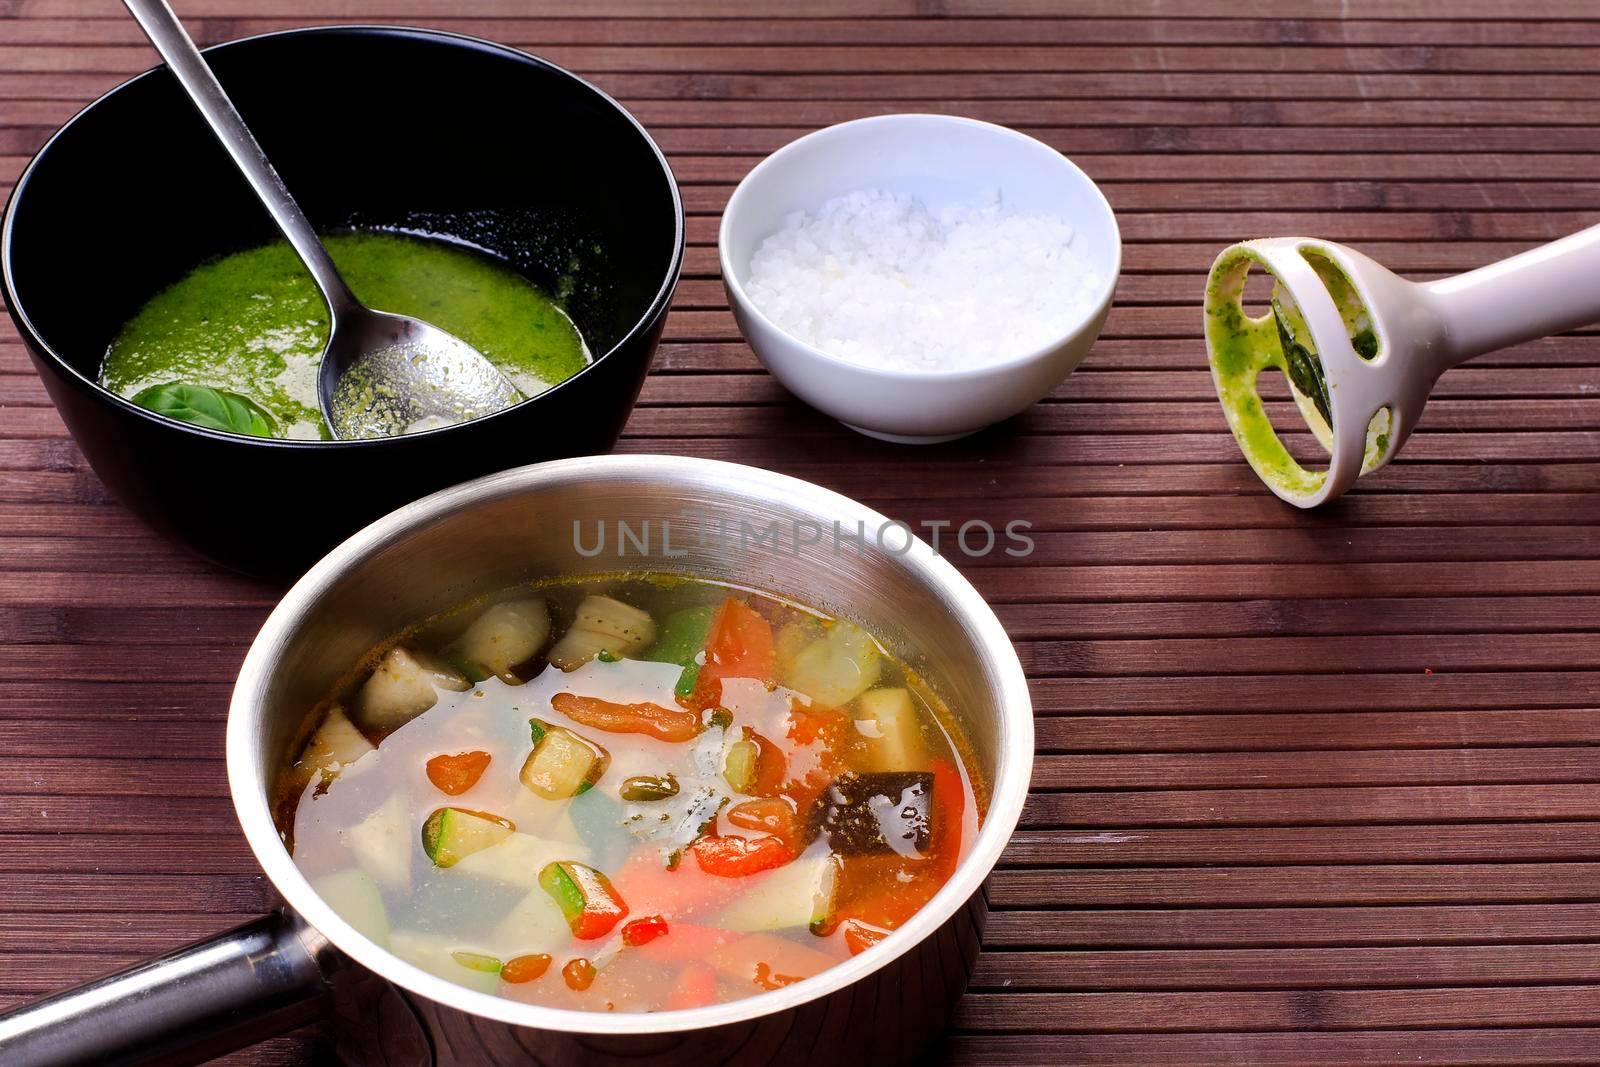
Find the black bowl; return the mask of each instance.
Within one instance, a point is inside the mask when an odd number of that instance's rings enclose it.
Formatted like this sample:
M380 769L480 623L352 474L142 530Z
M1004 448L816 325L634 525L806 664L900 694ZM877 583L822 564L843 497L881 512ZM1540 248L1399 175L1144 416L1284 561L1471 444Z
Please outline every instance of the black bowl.
M240 437L168 421L99 387L100 361L117 330L149 297L206 259L276 238L272 223L164 67L147 72L112 90L74 117L40 151L15 185L0 238L0 259L8 308L53 401L78 444L108 488L145 520L228 567L264 575L292 575L370 519L440 487L526 462L606 451L613 447L648 369L683 262L684 216L678 189L664 157L643 128L614 100L565 70L507 47L455 34L389 27L330 27L268 34L208 48L206 57L304 210L319 228L384 227L453 237L494 253L553 292L561 275L575 280L564 302L597 357L591 366L547 392L492 417L426 433L377 441L301 442Z

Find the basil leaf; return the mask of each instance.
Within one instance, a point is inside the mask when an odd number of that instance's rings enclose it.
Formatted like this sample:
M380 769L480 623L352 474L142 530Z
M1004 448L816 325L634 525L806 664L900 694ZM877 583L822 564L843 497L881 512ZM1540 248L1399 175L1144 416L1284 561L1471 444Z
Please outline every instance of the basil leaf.
M171 382L146 388L132 398L135 404L175 420L216 430L257 437L271 437L275 435L275 424L270 415L251 400L238 394L205 386Z
M1331 402L1322 365L1317 354L1299 340L1291 330L1289 312L1276 297L1271 301L1288 375L1300 393L1309 399L1331 429L1332 423Z

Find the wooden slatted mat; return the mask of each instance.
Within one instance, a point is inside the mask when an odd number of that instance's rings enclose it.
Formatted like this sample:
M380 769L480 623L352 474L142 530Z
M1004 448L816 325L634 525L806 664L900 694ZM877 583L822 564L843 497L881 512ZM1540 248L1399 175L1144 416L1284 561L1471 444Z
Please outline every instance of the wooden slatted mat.
M1465 269L1600 220L1600 7L1591 0L1286 0L1253 8L1230 0L586 0L182 0L181 11L206 42L315 21L407 21L480 34L532 50L591 77L633 109L670 153L690 209L688 267L660 356L620 448L738 459L809 478L908 519L1031 520L1038 550L1028 561L956 559L1010 627L1031 677L1040 726L1035 792L991 890L998 911L947 1053L951 1063L1575 1064L1600 1062L1600 457L1600 340L1590 331L1527 345L1449 373L1403 458L1328 511L1304 515L1272 500L1242 463L1213 397L1198 330L1203 271L1220 245L1245 236L1299 231L1351 242L1415 277ZM11 1003L244 919L269 903L225 798L221 728L231 678L277 590L216 571L156 537L114 504L72 446L8 326L0 342L0 1002ZM741 344L716 275L714 227L733 184L764 154L822 123L903 109L947 111L1017 125L1069 154L1105 187L1128 242L1117 304L1097 349L1056 395L1007 425L947 447L900 449L853 435L787 397ZM50 131L98 93L154 60L115 0L0 0L0 181L8 186ZM323 1063L331 1053L317 1034L299 1034L236 1056L238 1065Z

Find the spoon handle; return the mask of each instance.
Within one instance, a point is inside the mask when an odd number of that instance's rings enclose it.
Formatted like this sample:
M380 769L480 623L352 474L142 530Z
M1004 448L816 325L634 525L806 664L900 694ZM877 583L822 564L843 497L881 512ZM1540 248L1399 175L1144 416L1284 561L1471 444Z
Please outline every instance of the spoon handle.
M256 193L321 290L334 320L359 313L360 307L316 233L166 0L123 0L126 5L198 111Z

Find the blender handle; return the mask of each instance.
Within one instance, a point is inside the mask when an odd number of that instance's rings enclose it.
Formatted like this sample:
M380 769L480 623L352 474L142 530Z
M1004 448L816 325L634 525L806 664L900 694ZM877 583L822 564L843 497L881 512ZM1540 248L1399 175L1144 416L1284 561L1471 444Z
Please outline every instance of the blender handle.
M337 954L329 942L294 915L279 912L0 1015L0 1063L47 1067L76 1065L197 1064L317 1020L325 1014L331 989L327 975L337 966Z
M1479 354L1568 331L1600 320L1600 226L1596 226L1480 268L1420 286L1444 329L1444 364L1450 367Z

